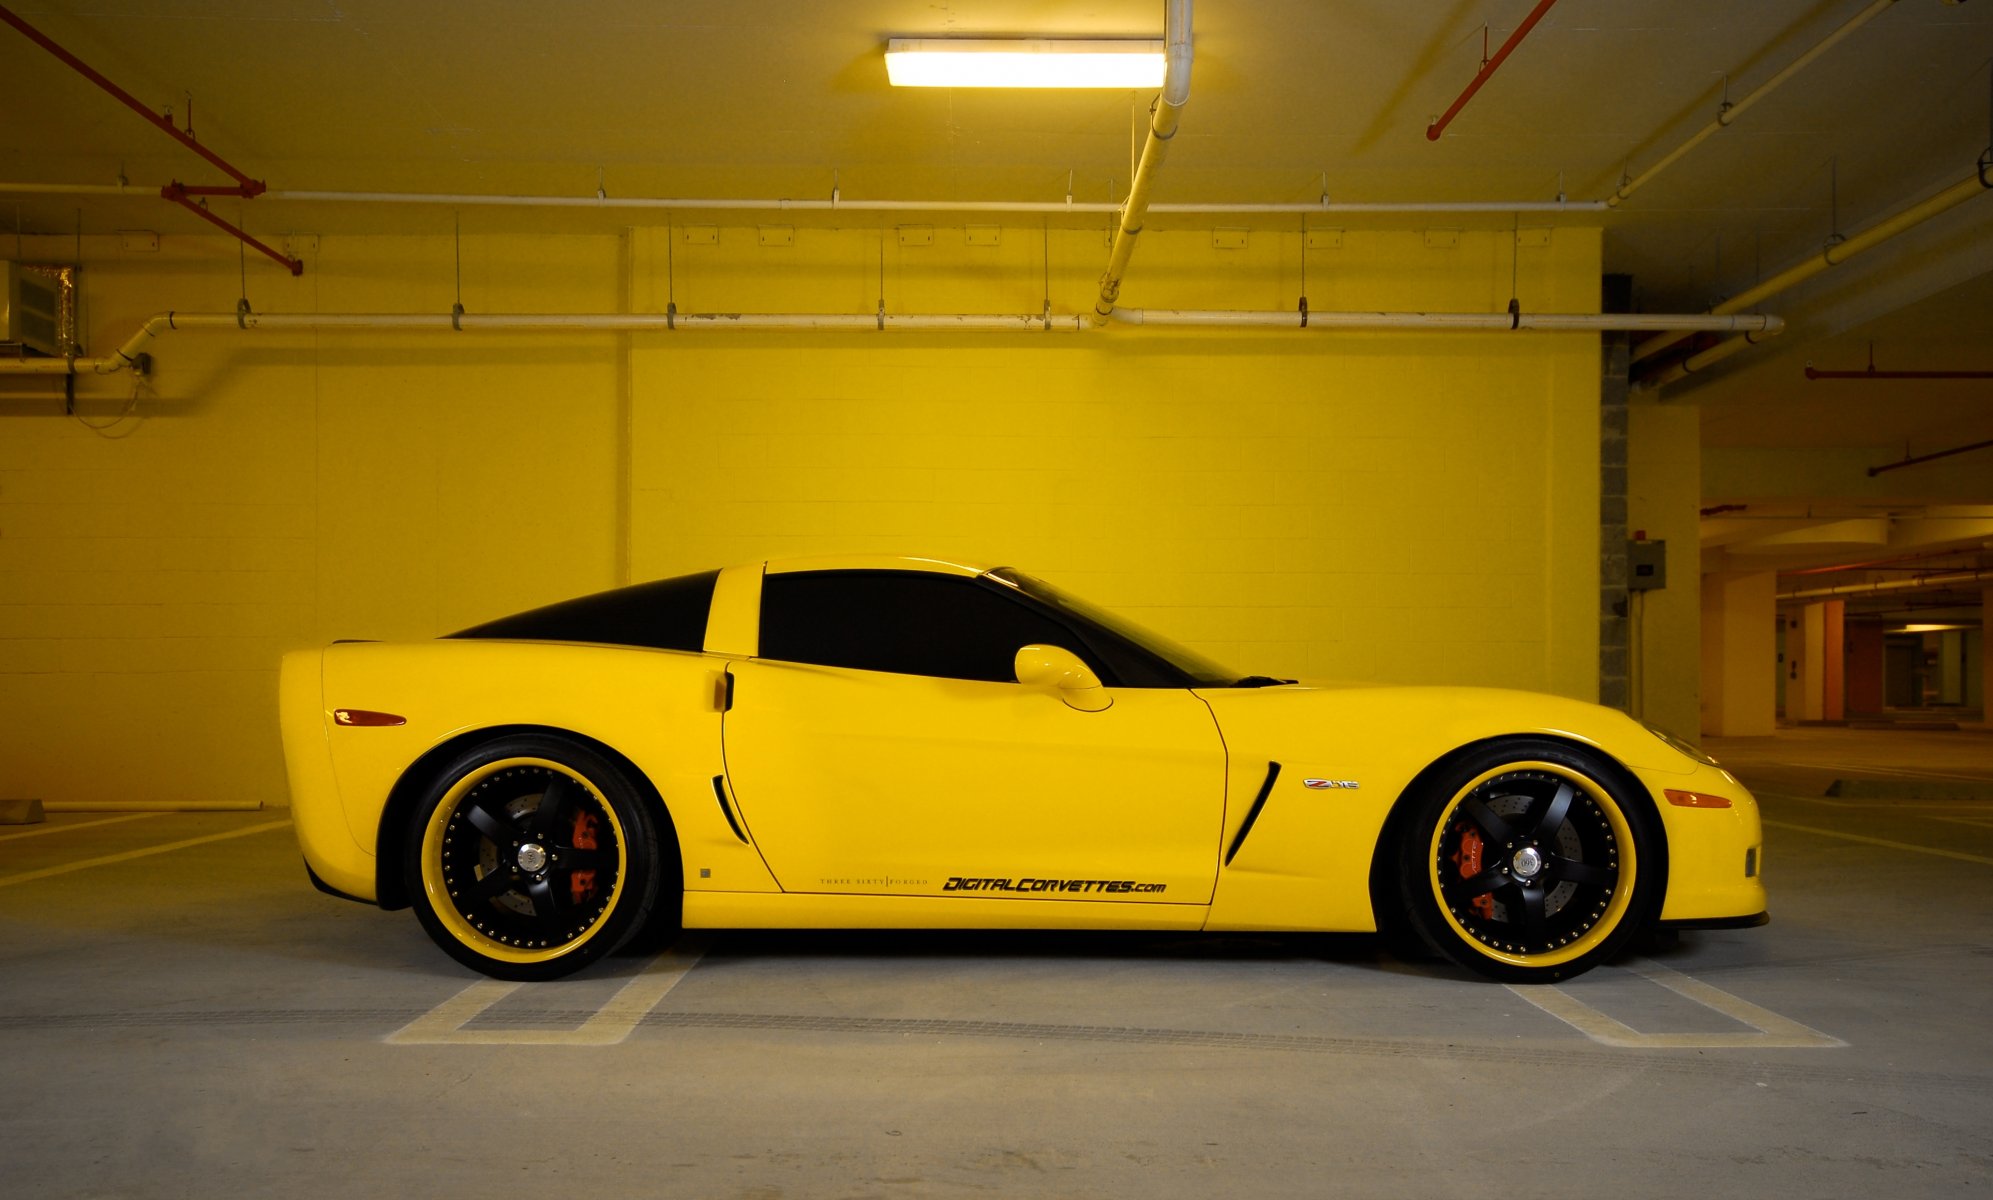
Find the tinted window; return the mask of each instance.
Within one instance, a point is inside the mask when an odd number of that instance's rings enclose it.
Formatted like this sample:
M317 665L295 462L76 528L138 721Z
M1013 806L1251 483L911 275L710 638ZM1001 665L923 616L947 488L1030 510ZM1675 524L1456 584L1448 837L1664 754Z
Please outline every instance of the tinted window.
M827 571L771 574L763 582L760 652L763 657L806 663L956 679L1015 682L1014 660L1017 649L1033 643L1058 645L1087 658L1085 648L1065 627L1022 601L971 578L914 572L874 571Z
M1235 686L1288 682L1260 677L1240 678L1239 674L1115 613L1099 607L1012 568L1001 567L989 572L989 578L1018 589L1066 622L1106 664L1121 685L1134 687Z
M448 635L454 638L572 641L664 649L702 651L708 616L718 572L714 571L650 582L596 594L513 615Z

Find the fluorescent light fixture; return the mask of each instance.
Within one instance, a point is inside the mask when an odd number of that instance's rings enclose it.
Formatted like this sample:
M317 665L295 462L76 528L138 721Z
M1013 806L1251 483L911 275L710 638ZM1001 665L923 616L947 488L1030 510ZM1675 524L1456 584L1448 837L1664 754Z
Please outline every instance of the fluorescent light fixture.
M1968 627L1960 624L1920 623L1910 623L1889 631L1895 633L1917 633L1938 632L1960 630Z
M1134 89L1162 86L1167 66L1163 40L977 39L893 39L889 40L886 56L889 79L893 86L932 87L1095 88Z

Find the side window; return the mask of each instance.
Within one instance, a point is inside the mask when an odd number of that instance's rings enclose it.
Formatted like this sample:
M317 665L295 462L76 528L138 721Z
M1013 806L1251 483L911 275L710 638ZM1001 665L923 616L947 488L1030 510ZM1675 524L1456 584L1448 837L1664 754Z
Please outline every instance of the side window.
M1030 607L969 578L917 572L853 570L770 574L763 580L760 652L763 657L803 663L968 680L1014 682L1014 653L1025 644L1057 644L1088 658L1083 646L1064 626Z
M718 573L713 571L644 583L595 594L508 616L446 636L450 638L556 640L692 651L701 651Z

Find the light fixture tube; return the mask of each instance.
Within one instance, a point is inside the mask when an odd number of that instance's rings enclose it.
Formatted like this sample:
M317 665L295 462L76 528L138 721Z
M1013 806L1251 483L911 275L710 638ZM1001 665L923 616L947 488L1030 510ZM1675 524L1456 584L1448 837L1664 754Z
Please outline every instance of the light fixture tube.
M926 87L1095 88L1136 89L1162 86L1167 65L1163 40L989 39L914 39L890 38L886 54L889 81L895 86Z

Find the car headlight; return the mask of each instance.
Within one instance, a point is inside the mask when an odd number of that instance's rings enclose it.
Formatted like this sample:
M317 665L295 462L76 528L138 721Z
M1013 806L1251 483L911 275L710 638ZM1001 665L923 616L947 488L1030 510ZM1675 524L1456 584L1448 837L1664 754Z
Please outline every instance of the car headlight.
M1651 733L1672 749L1694 761L1705 766L1721 767L1717 761L1692 743L1664 729L1643 721L1643 726Z

